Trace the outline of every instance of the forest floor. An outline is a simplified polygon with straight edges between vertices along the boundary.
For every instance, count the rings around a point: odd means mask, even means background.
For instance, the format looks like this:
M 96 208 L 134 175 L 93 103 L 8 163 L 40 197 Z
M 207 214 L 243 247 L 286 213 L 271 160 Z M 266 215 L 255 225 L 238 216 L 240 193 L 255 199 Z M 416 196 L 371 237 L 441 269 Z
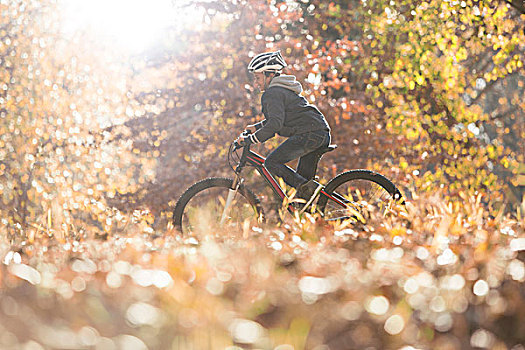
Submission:
M 366 224 L 329 224 L 313 216 L 289 217 L 280 225 L 248 226 L 238 232 L 223 232 L 211 227 L 208 235 L 197 237 L 183 237 L 172 232 L 151 232 L 138 224 L 126 233 L 97 238 L 74 239 L 43 235 L 16 245 L 0 242 L 0 349 L 302 349 L 330 350 L 343 349 L 525 349 L 525 219 L 518 213 L 505 214 L 482 205 L 480 197 L 465 197 L 452 202 L 437 193 L 430 196 L 415 198 L 407 205 L 407 210 Z

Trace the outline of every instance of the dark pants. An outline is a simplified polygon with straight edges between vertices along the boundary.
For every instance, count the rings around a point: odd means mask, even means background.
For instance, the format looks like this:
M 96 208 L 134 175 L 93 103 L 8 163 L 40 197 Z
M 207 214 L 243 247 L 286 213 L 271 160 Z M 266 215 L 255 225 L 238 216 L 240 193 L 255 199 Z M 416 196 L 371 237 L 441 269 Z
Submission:
M 321 155 L 316 151 L 320 148 L 330 145 L 330 131 L 320 130 L 291 136 L 267 156 L 265 163 L 266 167 L 271 174 L 282 178 L 290 186 L 297 188 L 301 185 L 309 180 L 314 178 Z M 299 157 L 297 172 L 285 165 L 287 163 Z

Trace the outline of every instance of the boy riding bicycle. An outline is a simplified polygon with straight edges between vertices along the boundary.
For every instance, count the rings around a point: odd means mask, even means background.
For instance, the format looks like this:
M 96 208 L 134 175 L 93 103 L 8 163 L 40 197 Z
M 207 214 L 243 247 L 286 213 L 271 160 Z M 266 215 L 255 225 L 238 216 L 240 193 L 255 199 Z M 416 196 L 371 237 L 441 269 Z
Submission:
M 305 199 L 309 199 L 316 187 L 313 181 L 321 155 L 317 150 L 328 147 L 331 139 L 330 128 L 323 114 L 313 105 L 308 103 L 306 99 L 301 95 L 302 87 L 295 76 L 281 74 L 286 64 L 279 51 L 259 54 L 252 59 L 248 66 L 248 71 L 254 74 L 254 87 L 263 92 L 261 99 L 262 111 L 266 120 L 246 127 L 250 134 L 241 134 L 236 141 L 241 144 L 248 142 L 254 144 L 264 142 L 277 134 L 288 138 L 272 152 L 267 157 L 264 165 L 272 174 L 281 177 L 288 185 L 297 189 L 297 197 Z M 285 164 L 299 157 L 297 171 L 293 170 Z

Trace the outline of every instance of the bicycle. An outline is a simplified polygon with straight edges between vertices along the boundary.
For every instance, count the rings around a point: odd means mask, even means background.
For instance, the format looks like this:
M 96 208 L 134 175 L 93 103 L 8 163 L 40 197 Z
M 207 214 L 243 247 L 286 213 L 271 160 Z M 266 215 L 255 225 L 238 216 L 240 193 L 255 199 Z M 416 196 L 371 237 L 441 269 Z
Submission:
M 317 188 L 309 199 L 300 203 L 292 201 L 274 178 L 263 165 L 266 158 L 250 150 L 250 144 L 240 145 L 235 142 L 230 145 L 228 153 L 228 161 L 235 174 L 234 179 L 217 177 L 204 179 L 189 187 L 180 197 L 174 207 L 172 221 L 175 228 L 184 234 L 196 231 L 199 226 L 209 230 L 210 226 L 235 226 L 242 227 L 248 219 L 261 223 L 265 221 L 264 210 L 258 197 L 244 185 L 244 179 L 241 174 L 245 166 L 253 166 L 283 203 L 288 203 L 285 208 L 292 213 L 297 210 L 304 212 L 308 210 L 319 213 L 326 221 L 354 219 L 362 222 L 376 213 L 386 213 L 397 203 L 404 205 L 405 201 L 400 191 L 391 181 L 381 174 L 368 170 L 352 170 L 341 173 L 331 179 L 324 185 L 314 180 Z M 330 145 L 317 151 L 321 155 L 336 149 L 337 145 Z M 242 148 L 242 155 L 237 154 Z

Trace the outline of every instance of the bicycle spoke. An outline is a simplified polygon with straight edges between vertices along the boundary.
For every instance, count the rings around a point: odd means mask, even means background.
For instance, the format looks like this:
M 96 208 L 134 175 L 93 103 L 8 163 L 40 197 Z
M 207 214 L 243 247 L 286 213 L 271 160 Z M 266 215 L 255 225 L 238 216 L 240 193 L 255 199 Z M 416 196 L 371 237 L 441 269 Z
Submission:
M 231 202 L 224 221 L 220 226 L 222 215 L 223 215 L 227 199 L 229 188 L 221 187 L 215 187 L 201 191 L 191 198 L 187 204 L 182 219 L 182 226 L 184 231 L 196 233 L 212 233 L 219 229 L 241 228 L 246 219 L 256 219 L 257 216 L 252 205 L 240 194 L 236 193 Z
M 383 217 L 390 212 L 392 197 L 388 191 L 384 187 L 379 184 L 367 179 L 351 179 L 342 183 L 332 191 L 345 198 L 346 209 L 340 204 L 332 200 L 328 200 L 324 212 L 326 220 L 343 220 L 347 218 L 351 218 L 364 223 L 373 216 Z

